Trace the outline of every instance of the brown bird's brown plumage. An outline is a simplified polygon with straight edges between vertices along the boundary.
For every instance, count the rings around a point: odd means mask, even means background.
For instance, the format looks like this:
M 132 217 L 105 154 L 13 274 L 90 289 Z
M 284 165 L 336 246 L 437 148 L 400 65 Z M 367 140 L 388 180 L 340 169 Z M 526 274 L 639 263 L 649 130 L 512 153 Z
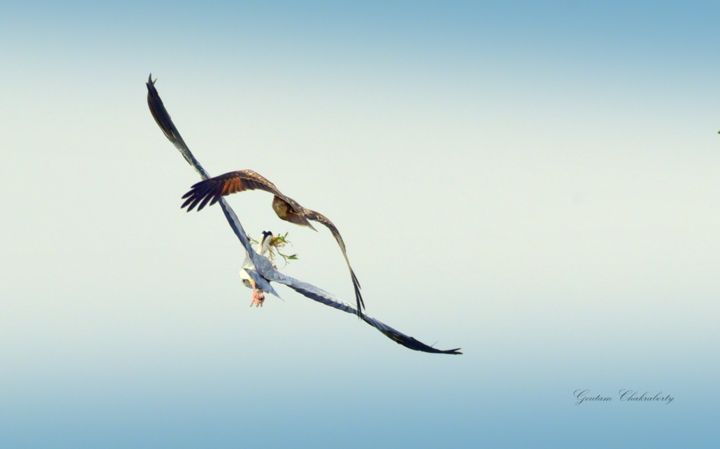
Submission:
M 350 264 L 347 254 L 346 246 L 338 229 L 327 217 L 316 211 L 303 207 L 295 200 L 285 195 L 269 180 L 253 170 L 246 169 L 226 173 L 222 175 L 207 179 L 193 185 L 190 191 L 183 195 L 184 202 L 181 207 L 191 211 L 197 207 L 198 212 L 206 206 L 214 204 L 223 196 L 248 190 L 262 190 L 274 195 L 272 205 L 274 211 L 280 219 L 316 230 L 310 222 L 314 221 L 325 226 L 329 229 L 339 246 L 350 272 L 356 298 L 358 314 L 361 317 L 364 303 L 360 290 L 360 284 Z

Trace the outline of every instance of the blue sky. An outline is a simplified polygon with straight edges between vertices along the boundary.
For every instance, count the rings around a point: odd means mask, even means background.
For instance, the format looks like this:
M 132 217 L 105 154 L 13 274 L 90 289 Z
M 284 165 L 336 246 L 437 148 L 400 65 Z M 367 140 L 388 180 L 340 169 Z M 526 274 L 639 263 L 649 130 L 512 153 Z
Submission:
M 720 243 L 719 185 L 718 5 L 699 3 L 612 2 L 575 4 L 547 2 L 346 2 L 102 4 L 70 2 L 0 6 L 0 57 L 2 61 L 0 132 L 3 138 L 0 188 L 6 193 L 0 246 L 4 281 L 0 283 L 0 447 L 26 448 L 257 447 L 497 447 L 717 447 L 717 364 Z M 180 197 L 197 178 L 150 119 L 143 83 L 150 71 L 159 79 L 157 87 L 185 139 L 211 174 L 252 167 L 305 205 L 324 212 L 341 228 L 364 291 L 369 313 L 428 343 L 465 349 L 463 357 L 439 357 L 407 351 L 351 317 L 322 307 L 284 289 L 261 310 L 248 309 L 249 296 L 237 277 L 244 257 L 217 208 L 189 215 L 179 210 Z M 259 193 L 230 199 L 249 233 L 288 231 L 300 259 L 286 270 L 347 299 L 353 297 L 343 262 L 331 237 L 281 223 L 269 208 L 270 198 Z M 575 404 L 571 393 L 579 387 L 613 395 L 623 387 L 675 395 L 673 404 Z

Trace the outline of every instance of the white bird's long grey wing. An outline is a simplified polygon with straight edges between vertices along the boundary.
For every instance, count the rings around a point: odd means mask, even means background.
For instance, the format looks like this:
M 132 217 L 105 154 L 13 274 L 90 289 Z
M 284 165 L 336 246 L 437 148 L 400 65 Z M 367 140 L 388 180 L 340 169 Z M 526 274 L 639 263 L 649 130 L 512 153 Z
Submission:
M 164 134 L 179 151 L 184 158 L 200 175 L 204 179 L 210 178 L 209 174 L 202 166 L 192 153 L 174 124 L 161 99 L 154 85 L 155 84 L 150 75 L 146 84 L 148 91 L 147 100 L 150 111 L 156 122 Z M 257 263 L 261 263 L 259 254 L 253 248 L 239 220 L 227 203 L 221 198 L 221 204 L 223 204 L 223 209 L 230 225 L 242 244 L 253 264 L 257 267 Z M 271 293 L 277 295 L 273 290 L 267 290 Z M 228 212 L 233 215 L 229 217 Z
M 329 293 L 310 284 L 283 274 L 276 270 L 268 259 L 256 252 L 252 246 L 239 220 L 233 210 L 222 197 L 219 202 L 227 221 L 245 249 L 257 271 L 249 269 L 246 270 L 253 279 L 260 284 L 261 289 L 278 296 L 268 281 L 274 281 L 286 285 L 304 296 L 321 303 L 350 314 L 357 315 L 357 310 L 351 306 L 336 299 Z M 148 95 L 147 99 L 150 110 L 157 123 L 165 135 L 181 153 L 186 160 L 200 175 L 204 179 L 208 179 L 209 175 L 194 156 L 184 141 L 168 114 L 150 76 L 146 85 L 148 89 Z M 461 354 L 459 348 L 448 350 L 438 350 L 402 333 L 387 325 L 366 315 L 361 315 L 363 320 L 394 341 L 404 346 L 414 350 L 432 353 L 455 354 Z
M 309 298 L 326 305 L 345 312 L 349 314 L 357 315 L 357 311 L 354 307 L 335 298 L 332 294 L 310 284 L 286 275 L 274 270 L 274 276 L 271 280 L 285 285 Z M 363 314 L 361 318 L 367 323 L 397 343 L 410 349 L 431 353 L 451 354 L 458 355 L 463 353 L 457 348 L 446 350 L 441 350 L 425 344 L 414 338 L 405 334 L 378 320 Z
M 181 154 L 191 166 L 196 169 L 203 179 L 209 179 L 209 175 L 197 160 L 192 153 L 174 124 L 161 99 L 154 85 L 157 80 L 153 81 L 151 73 L 146 84 L 148 91 L 147 99 L 149 108 L 157 124 L 168 139 L 179 150 Z

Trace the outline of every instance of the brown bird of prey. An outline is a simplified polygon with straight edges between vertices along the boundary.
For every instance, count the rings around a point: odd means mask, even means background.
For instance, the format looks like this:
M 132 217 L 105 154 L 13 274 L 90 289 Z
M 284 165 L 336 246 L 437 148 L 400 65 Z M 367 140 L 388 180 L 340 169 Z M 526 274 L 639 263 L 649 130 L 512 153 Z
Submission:
M 226 173 L 222 175 L 207 179 L 193 185 L 191 189 L 181 198 L 186 199 L 181 207 L 189 212 L 196 208 L 199 212 L 207 205 L 213 205 L 223 196 L 247 190 L 262 190 L 274 195 L 272 205 L 275 212 L 280 219 L 316 230 L 310 222 L 312 221 L 322 224 L 328 228 L 337 242 L 349 269 L 355 293 L 358 315 L 361 316 L 364 303 L 360 290 L 360 284 L 350 264 L 344 241 L 337 227 L 324 215 L 316 211 L 303 207 L 295 200 L 285 195 L 270 181 L 258 173 L 248 169 Z

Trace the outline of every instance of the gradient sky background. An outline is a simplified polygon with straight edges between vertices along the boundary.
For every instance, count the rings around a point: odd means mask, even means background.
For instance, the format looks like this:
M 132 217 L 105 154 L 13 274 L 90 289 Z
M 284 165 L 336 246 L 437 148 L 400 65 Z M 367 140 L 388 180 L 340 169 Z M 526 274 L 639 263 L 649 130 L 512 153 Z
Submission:
M 554 448 L 719 447 L 718 425 L 720 220 L 720 90 L 720 6 L 713 2 L 511 2 L 362 2 L 207 2 L 157 2 L 108 5 L 96 2 L 4 2 L 0 8 L 0 134 L 3 140 L 0 182 L 4 200 L 0 238 L 0 448 L 466 448 Z M 323 211 L 339 225 L 363 287 L 369 314 L 438 347 L 464 347 L 463 357 L 434 356 L 405 350 L 355 319 L 283 289 L 260 310 L 248 309 L 249 295 L 237 276 L 244 254 L 217 207 L 190 216 L 179 209 L 180 197 L 198 178 L 156 127 L 146 107 L 144 82 L 149 71 L 159 78 L 157 87 L 185 140 L 212 174 L 248 167 L 261 172 L 305 205 Z M 285 270 L 350 300 L 353 294 L 340 254 L 328 233 L 295 228 L 273 216 L 268 195 L 253 192 L 230 200 L 248 232 L 288 231 L 301 260 Z M 571 393 L 579 387 L 614 396 L 620 388 L 673 394 L 673 404 L 575 404 Z

